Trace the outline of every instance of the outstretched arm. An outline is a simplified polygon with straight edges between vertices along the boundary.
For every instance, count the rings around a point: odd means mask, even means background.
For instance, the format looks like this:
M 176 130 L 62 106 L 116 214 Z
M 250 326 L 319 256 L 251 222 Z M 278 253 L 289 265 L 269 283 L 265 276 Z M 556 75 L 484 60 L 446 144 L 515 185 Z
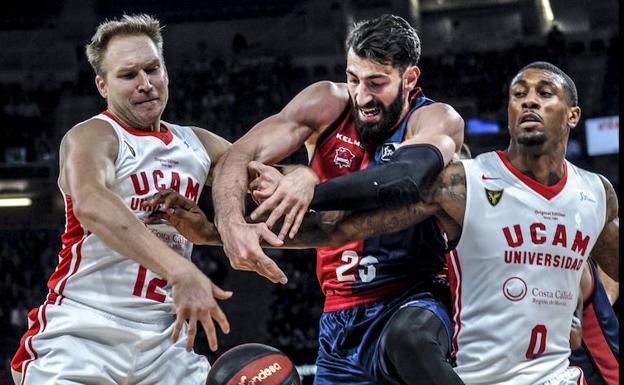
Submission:
M 616 282 L 619 282 L 619 230 L 618 203 L 616 194 L 610 182 L 605 178 L 600 176 L 606 191 L 606 223 L 591 253 L 592 256 L 608 276 Z
M 247 224 L 244 219 L 244 195 L 248 185 L 247 164 L 254 159 L 264 163 L 271 164 L 282 159 L 292 153 L 302 145 L 309 136 L 329 126 L 345 107 L 347 101 L 346 95 L 340 96 L 340 91 L 334 83 L 320 82 L 308 87 L 295 97 L 281 112 L 266 119 L 256 125 L 245 135 L 233 144 L 216 166 L 213 188 L 213 198 L 215 210 L 215 223 L 223 240 L 224 250 L 234 268 L 252 270 L 257 272 L 274 282 L 286 282 L 286 276 L 272 260 L 266 256 L 260 247 L 259 239 L 263 239 L 278 247 L 282 242 L 268 228 L 265 224 Z
M 439 218 L 445 228 L 449 239 L 454 239 L 459 237 L 463 223 L 463 217 L 465 206 L 465 172 L 463 166 L 460 162 L 454 162 L 445 168 L 438 176 L 436 180 L 424 193 L 422 202 L 417 203 L 394 209 L 379 209 L 372 211 L 353 212 L 339 219 L 333 227 L 326 224 L 322 226 L 315 224 L 323 218 L 322 216 L 316 218 L 307 216 L 301 231 L 293 240 L 286 240 L 286 247 L 314 247 L 324 245 L 340 245 L 349 241 L 368 238 L 376 234 L 399 231 L 416 224 L 433 215 Z
M 101 120 L 92 119 L 73 128 L 66 134 L 61 147 L 61 174 L 60 183 L 64 191 L 70 195 L 74 212 L 81 225 L 96 235 L 113 250 L 137 262 L 156 274 L 166 279 L 172 287 L 177 316 L 173 335 L 176 340 L 186 319 L 191 319 L 187 349 L 192 349 L 198 321 L 204 326 L 212 351 L 217 349 L 217 342 L 213 319 L 220 325 L 222 330 L 227 333 L 229 329 L 228 321 L 214 299 L 227 299 L 232 294 L 223 291 L 212 283 L 194 264 L 171 249 L 148 230 L 126 206 L 119 196 L 112 192 L 109 187 L 112 183 L 115 174 L 114 165 L 119 145 L 117 137 L 109 124 Z
M 406 137 L 387 163 L 326 181 L 316 187 L 311 207 L 316 210 L 367 210 L 379 208 L 396 208 L 422 200 L 422 193 L 449 162 L 455 153 L 459 154 L 463 140 L 463 120 L 452 107 L 441 103 L 436 103 L 417 109 L 409 118 Z

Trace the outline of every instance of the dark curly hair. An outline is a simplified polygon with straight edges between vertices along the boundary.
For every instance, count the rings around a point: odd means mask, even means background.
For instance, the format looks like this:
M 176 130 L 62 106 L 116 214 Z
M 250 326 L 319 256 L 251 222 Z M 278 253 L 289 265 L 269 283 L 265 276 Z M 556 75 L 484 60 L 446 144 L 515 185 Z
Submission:
M 417 65 L 420 58 L 421 49 L 420 40 L 415 29 L 405 20 L 398 16 L 385 14 L 378 17 L 362 21 L 355 24 L 346 39 L 346 51 L 351 50 L 360 57 L 372 60 L 383 65 L 391 65 L 399 68 L 402 73 L 409 66 Z

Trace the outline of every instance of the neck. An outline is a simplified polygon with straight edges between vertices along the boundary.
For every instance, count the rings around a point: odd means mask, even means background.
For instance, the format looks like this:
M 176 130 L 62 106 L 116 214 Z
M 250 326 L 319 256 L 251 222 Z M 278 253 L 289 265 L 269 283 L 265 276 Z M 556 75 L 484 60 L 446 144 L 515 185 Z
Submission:
M 158 119 L 153 123 L 147 126 L 143 126 L 137 123 L 130 120 L 126 119 L 124 115 L 116 112 L 112 109 L 108 107 L 107 111 L 114 116 L 117 121 L 123 124 L 123 125 L 132 129 L 151 132 L 160 132 L 160 119 Z
M 560 181 L 564 174 L 563 163 L 565 155 L 565 148 L 562 146 L 552 151 L 546 151 L 536 152 L 528 151 L 525 147 L 512 142 L 508 148 L 504 152 L 511 164 L 518 170 L 527 176 L 535 180 L 544 185 L 553 185 Z

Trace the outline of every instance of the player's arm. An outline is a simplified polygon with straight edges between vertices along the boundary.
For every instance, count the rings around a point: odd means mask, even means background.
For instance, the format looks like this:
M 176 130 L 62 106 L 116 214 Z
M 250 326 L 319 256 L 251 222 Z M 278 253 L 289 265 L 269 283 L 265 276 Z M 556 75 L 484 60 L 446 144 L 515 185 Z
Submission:
M 446 104 L 435 103 L 421 108 L 413 113 L 408 122 L 406 139 L 391 157 L 390 161 L 379 166 L 360 171 L 326 181 L 316 187 L 314 197 L 310 207 L 317 210 L 366 210 L 378 208 L 396 208 L 422 200 L 422 192 L 434 179 L 444 166 L 450 162 L 455 153 L 459 154 L 463 140 L 463 120 L 456 111 Z
M 213 198 L 215 210 L 215 223 L 223 240 L 225 252 L 230 259 L 231 265 L 235 268 L 255 271 L 274 282 L 286 282 L 286 276 L 273 261 L 266 256 L 259 245 L 259 239 L 263 239 L 276 246 L 282 245 L 282 241 L 273 234 L 265 224 L 247 224 L 244 219 L 244 195 L 247 190 L 249 180 L 247 170 L 248 163 L 253 160 L 269 164 L 279 161 L 292 153 L 302 145 L 314 132 L 318 132 L 329 126 L 345 107 L 348 100 L 341 89 L 333 83 L 321 82 L 309 86 L 301 92 L 278 113 L 258 123 L 245 135 L 234 143 L 230 149 L 222 156 L 215 169 L 215 177 L 213 185 Z
M 600 176 L 606 191 L 606 220 L 605 225 L 591 252 L 592 257 L 608 276 L 616 282 L 619 282 L 619 230 L 618 203 L 616 194 L 610 182 L 605 178 Z
M 465 207 L 466 191 L 464 166 L 459 162 L 455 162 L 448 165 L 438 176 L 434 182 L 423 194 L 423 201 L 394 209 L 379 209 L 372 211 L 354 212 L 342 217 L 338 216 L 339 221 L 333 226 L 327 222 L 323 223 L 323 216 L 305 218 L 310 222 L 305 221 L 301 231 L 291 240 L 286 240 L 286 247 L 313 247 L 325 245 L 340 245 L 350 241 L 368 238 L 377 234 L 399 231 L 419 223 L 433 215 L 440 219 L 450 240 L 457 239 L 461 232 Z
M 224 333 L 230 329 L 227 320 L 213 298 L 225 299 L 232 295 L 218 288 L 189 261 L 176 253 L 149 231 L 125 205 L 121 198 L 108 189 L 115 175 L 114 165 L 119 145 L 117 137 L 108 123 L 94 119 L 70 129 L 62 142 L 61 155 L 61 187 L 71 196 L 74 213 L 82 226 L 98 236 L 104 242 L 115 251 L 133 260 L 167 280 L 172 286 L 177 315 L 173 338 L 177 339 L 185 319 L 200 320 L 205 328 L 211 348 L 216 349 L 216 335 L 212 318 L 219 323 Z M 186 349 L 191 349 L 194 342 L 196 323 L 192 322 L 189 331 L 189 340 Z
M 579 288 L 579 293 L 577 302 L 577 306 L 573 313 L 570 334 L 570 349 L 575 350 L 581 347 L 582 343 L 582 336 L 583 302 L 584 294 L 582 288 L 583 287 L 582 282 Z M 584 274 L 590 274 L 587 264 L 583 273 Z
M 613 306 L 619 297 L 619 282 L 614 281 L 613 279 L 608 276 L 600 266 L 597 266 L 599 275 L 608 298 L 611 305 Z
M 193 132 L 195 133 L 206 150 L 211 161 L 211 167 L 206 182 L 207 185 L 211 185 L 214 178 L 214 166 L 225 152 L 231 147 L 231 143 L 226 139 L 207 130 L 197 127 L 192 127 Z

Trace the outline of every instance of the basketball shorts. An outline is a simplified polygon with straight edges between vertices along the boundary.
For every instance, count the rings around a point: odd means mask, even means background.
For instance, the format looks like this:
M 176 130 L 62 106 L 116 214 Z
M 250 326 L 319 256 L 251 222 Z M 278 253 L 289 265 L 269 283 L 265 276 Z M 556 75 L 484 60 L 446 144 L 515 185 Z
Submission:
M 583 371 L 578 367 L 571 366 L 559 374 L 555 376 L 540 384 L 541 385 L 587 385 L 587 383 Z
M 22 338 L 20 346 L 11 363 L 12 368 L 23 375 L 21 384 L 34 385 L 57 384 L 61 385 L 76 384 L 109 385 L 124 384 L 204 385 L 210 365 L 205 357 L 185 350 L 187 338 L 186 324 L 176 343 L 172 343 L 173 321 L 162 323 L 134 322 L 85 306 L 64 298 L 61 306 L 48 302 L 28 314 L 33 323 Z
M 381 337 L 388 322 L 395 313 L 402 307 L 415 307 L 427 309 L 435 314 L 444 324 L 447 332 L 449 348 L 451 335 L 451 324 L 447 309 L 441 302 L 429 293 L 419 293 L 394 301 L 383 301 L 360 305 L 339 311 L 323 313 L 320 320 L 319 341 L 319 351 L 316 364 L 317 368 L 314 381 L 314 385 L 346 384 L 371 385 L 375 384 L 394 385 L 401 384 L 388 374 L 380 347 Z

